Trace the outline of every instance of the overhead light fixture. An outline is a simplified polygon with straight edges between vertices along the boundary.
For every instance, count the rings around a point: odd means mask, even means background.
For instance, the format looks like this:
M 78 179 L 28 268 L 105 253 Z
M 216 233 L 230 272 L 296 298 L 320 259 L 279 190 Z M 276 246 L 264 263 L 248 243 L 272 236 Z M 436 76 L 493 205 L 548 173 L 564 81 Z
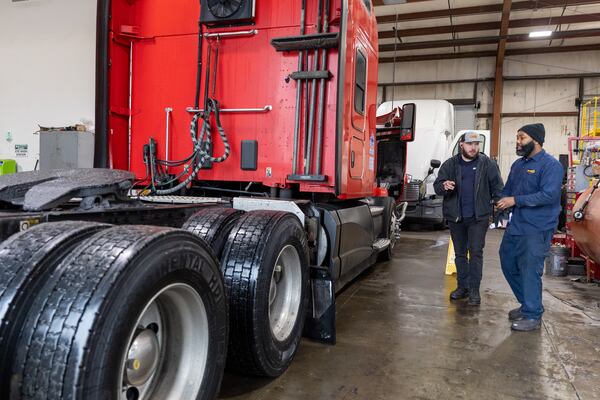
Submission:
M 529 35 L 530 38 L 537 38 L 548 37 L 552 35 L 552 31 L 533 31 L 535 32 L 530 32 Z

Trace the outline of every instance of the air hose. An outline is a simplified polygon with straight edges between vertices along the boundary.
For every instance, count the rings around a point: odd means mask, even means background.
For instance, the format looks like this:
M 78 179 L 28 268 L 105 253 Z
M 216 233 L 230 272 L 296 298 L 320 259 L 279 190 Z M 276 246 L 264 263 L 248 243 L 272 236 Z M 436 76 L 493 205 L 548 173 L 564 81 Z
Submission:
M 198 121 L 200 118 L 200 114 L 195 114 L 191 121 L 190 132 L 191 138 L 194 145 L 194 155 L 192 163 L 184 167 L 184 171 L 176 178 L 161 185 L 167 185 L 173 183 L 182 176 L 189 175 L 186 179 L 172 188 L 160 190 L 155 190 L 156 195 L 162 195 L 171 194 L 183 188 L 190 183 L 203 167 L 207 161 L 218 163 L 225 161 L 230 156 L 230 145 L 226 134 L 221 124 L 220 117 L 220 110 L 218 101 L 209 97 L 206 101 L 206 107 L 203 114 L 201 129 L 199 135 L 197 134 L 198 130 Z M 213 112 L 215 116 L 216 126 L 224 145 L 224 153 L 219 157 L 214 157 L 210 154 L 210 150 L 212 143 L 211 134 L 212 136 L 212 127 L 210 121 L 210 116 Z M 194 167 L 191 173 L 188 172 Z
M 219 163 L 224 161 L 229 157 L 230 151 L 229 141 L 220 121 L 220 106 L 218 101 L 208 96 L 208 88 L 210 84 L 210 55 L 213 47 L 209 45 L 206 73 L 205 88 L 204 109 L 203 113 L 195 113 L 191 121 L 190 130 L 191 139 L 194 145 L 193 152 L 190 156 L 182 160 L 174 161 L 159 160 L 151 156 L 149 160 L 151 164 L 152 178 L 152 193 L 159 195 L 166 195 L 174 193 L 187 186 L 207 162 Z M 202 63 L 202 48 L 203 40 L 202 28 L 200 24 L 198 40 L 198 60 L 195 104 L 195 108 L 199 109 Z M 224 153 L 219 157 L 213 157 L 211 153 L 212 145 L 212 134 L 213 128 L 209 118 L 214 114 L 216 126 L 224 145 Z M 158 175 L 159 166 L 183 166 L 185 167 L 180 174 L 168 180 L 156 181 L 154 175 Z M 213 97 L 216 80 L 216 73 L 218 58 L 218 48 L 217 46 L 214 66 Z M 157 189 L 156 186 L 161 187 L 169 186 L 177 182 L 179 183 L 167 189 Z M 198 134 L 198 123 L 202 119 L 201 128 Z M 185 180 L 179 182 L 184 176 L 187 176 Z
M 573 213 L 573 217 L 575 221 L 582 221 L 585 215 L 585 210 L 587 207 L 594 193 L 598 188 L 600 184 L 600 180 L 598 180 L 593 187 L 590 193 L 587 197 L 584 203 L 579 210 L 578 210 Z

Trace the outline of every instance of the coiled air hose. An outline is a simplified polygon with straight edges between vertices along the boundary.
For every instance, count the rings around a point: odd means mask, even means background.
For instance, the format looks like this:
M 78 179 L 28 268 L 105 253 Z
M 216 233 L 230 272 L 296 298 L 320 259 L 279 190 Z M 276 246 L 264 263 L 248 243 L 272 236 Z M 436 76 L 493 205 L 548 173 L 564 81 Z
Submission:
M 155 190 L 156 195 L 164 195 L 171 194 L 183 188 L 190 183 L 199 172 L 207 161 L 218 163 L 225 161 L 230 156 L 230 145 L 226 134 L 221 124 L 219 102 L 209 97 L 206 101 L 206 107 L 203 114 L 201 129 L 199 135 L 197 134 L 198 130 L 198 121 L 200 118 L 200 114 L 195 114 L 191 121 L 190 132 L 191 138 L 194 145 L 194 153 L 192 163 L 184 167 L 184 171 L 177 177 L 168 182 L 160 184 L 163 186 L 173 183 L 183 176 L 188 175 L 186 179 L 170 189 Z M 212 141 L 211 137 L 212 133 L 212 127 L 210 121 L 210 117 L 214 112 L 215 118 L 216 126 L 224 145 L 224 153 L 219 157 L 214 157 L 206 150 L 211 148 Z M 188 172 L 193 167 L 192 173 Z M 207 145 L 203 149 L 203 144 Z

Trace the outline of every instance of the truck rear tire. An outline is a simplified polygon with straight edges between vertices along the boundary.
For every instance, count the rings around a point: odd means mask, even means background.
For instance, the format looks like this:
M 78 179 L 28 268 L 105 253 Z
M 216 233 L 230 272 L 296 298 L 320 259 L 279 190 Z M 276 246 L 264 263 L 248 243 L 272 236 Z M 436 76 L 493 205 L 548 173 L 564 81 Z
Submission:
M 12 236 L 0 244 L 0 394 L 0 398 L 8 398 L 10 369 L 13 363 L 14 352 L 23 320 L 32 301 L 39 289 L 52 273 L 59 262 L 81 241 L 100 230 L 111 226 L 97 223 L 68 221 L 69 222 L 42 223 Z
M 12 374 L 11 399 L 83 399 L 88 400 L 113 399 L 176 399 L 181 400 L 214 399 L 218 392 L 225 364 L 227 340 L 227 307 L 222 279 L 215 259 L 205 242 L 182 230 L 148 226 L 119 226 L 99 232 L 78 245 L 63 261 L 43 286 L 34 300 L 22 329 Z
M 230 208 L 218 207 L 207 207 L 201 209 L 192 215 L 181 228 L 190 232 L 204 240 L 210 245 L 217 257 L 221 256 L 224 247 L 228 236 L 232 228 L 243 213 L 243 211 Z
M 278 211 L 253 211 L 242 216 L 231 232 L 222 257 L 221 267 L 225 280 L 225 286 L 229 301 L 230 319 L 230 337 L 227 369 L 246 374 L 274 377 L 281 375 L 288 367 L 297 351 L 301 338 L 308 298 L 309 268 L 308 246 L 305 231 L 295 215 Z

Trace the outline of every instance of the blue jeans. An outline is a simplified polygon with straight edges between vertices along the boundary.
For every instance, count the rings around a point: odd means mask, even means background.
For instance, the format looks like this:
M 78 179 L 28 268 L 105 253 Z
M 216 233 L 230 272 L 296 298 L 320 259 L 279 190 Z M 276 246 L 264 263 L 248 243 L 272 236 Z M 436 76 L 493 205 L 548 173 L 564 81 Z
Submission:
M 549 230 L 527 235 L 511 235 L 505 233 L 499 250 L 502 271 L 521 307 L 521 311 L 527 319 L 540 319 L 544 311 L 542 300 L 542 277 L 544 269 L 544 262 L 550 246 L 554 230 Z

